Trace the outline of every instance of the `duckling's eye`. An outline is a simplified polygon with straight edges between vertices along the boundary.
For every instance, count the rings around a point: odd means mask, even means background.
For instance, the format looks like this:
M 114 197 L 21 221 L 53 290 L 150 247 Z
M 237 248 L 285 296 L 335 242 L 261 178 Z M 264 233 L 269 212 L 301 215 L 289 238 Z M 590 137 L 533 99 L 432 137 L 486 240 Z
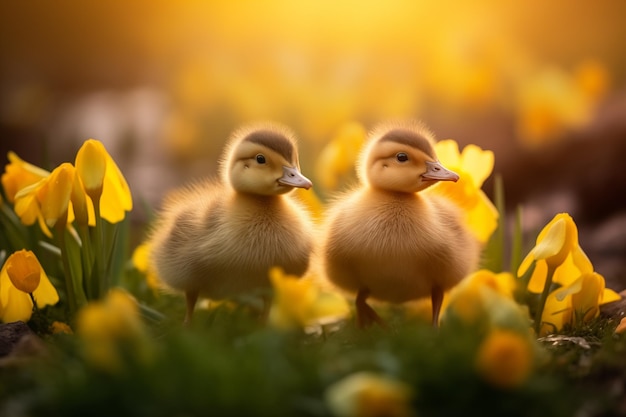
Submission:
M 409 159 L 407 154 L 403 152 L 398 152 L 396 156 L 397 161 L 401 162 L 405 162 Z
M 265 164 L 266 162 L 266 160 L 264 156 L 265 155 L 259 154 L 257 156 L 256 154 L 256 159 L 257 163 L 261 164 Z

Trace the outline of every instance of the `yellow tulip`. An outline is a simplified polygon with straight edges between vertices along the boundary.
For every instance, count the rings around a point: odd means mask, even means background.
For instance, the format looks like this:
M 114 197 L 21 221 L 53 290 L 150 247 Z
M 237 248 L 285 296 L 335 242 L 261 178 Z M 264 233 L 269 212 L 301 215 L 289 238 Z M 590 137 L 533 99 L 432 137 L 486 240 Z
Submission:
M 83 342 L 86 357 L 93 366 L 109 371 L 119 371 L 123 363 L 123 352 L 130 348 L 130 352 L 136 359 L 143 360 L 149 359 L 150 353 L 146 332 L 140 317 L 137 303 L 129 294 L 120 289 L 112 289 L 102 301 L 93 302 L 80 309 L 76 318 L 76 332 Z
M 513 293 L 516 284 L 512 275 L 508 273 L 496 273 L 486 270 L 480 270 L 471 274 L 450 291 L 447 303 L 443 311 L 441 321 L 441 326 L 480 326 L 504 328 L 517 331 L 522 334 L 527 334 L 530 321 L 528 314 L 513 298 Z
M 78 173 L 88 194 L 94 193 L 101 194 L 107 166 L 106 156 L 107 152 L 101 142 L 93 139 L 89 139 L 83 143 L 77 154 L 75 160 L 75 165 Z
M 499 388 L 510 389 L 518 387 L 526 381 L 531 374 L 534 357 L 534 349 L 530 338 L 515 332 L 507 330 L 493 329 L 481 344 L 477 353 L 476 364 L 478 372 L 486 381 Z
M 36 191 L 37 198 L 40 204 L 41 212 L 44 219 L 48 227 L 54 227 L 60 219 L 66 221 L 74 183 L 75 170 L 74 166 L 69 163 L 63 163 L 53 170 L 50 175 Z
M 16 288 L 26 293 L 32 293 L 39 286 L 41 273 L 43 269 L 35 256 L 31 251 L 21 250 L 12 254 L 9 258 L 7 262 L 6 270 L 11 281 Z
M 336 417 L 373 417 L 378 416 L 401 417 L 408 417 L 414 415 L 411 406 L 411 399 L 413 395 L 411 387 L 404 383 L 387 377 L 363 371 L 348 376 L 327 387 L 324 397 L 327 404 Z
M 326 321 L 333 321 L 346 317 L 349 311 L 348 305 L 345 299 L 338 294 L 321 291 L 311 276 L 300 278 L 286 274 L 279 268 L 272 268 L 269 273 L 275 293 L 269 316 L 270 323 L 276 327 L 286 329 L 310 326 L 320 324 Z
M 94 139 L 88 139 L 78 151 L 75 162 L 78 174 L 81 178 L 86 192 L 94 204 L 99 201 L 100 216 L 109 222 L 115 224 L 125 219 L 126 212 L 132 210 L 132 197 L 127 182 L 115 162 L 106 150 L 102 143 Z
M 424 192 L 433 193 L 445 196 L 458 205 L 463 211 L 465 218 L 465 222 L 480 242 L 486 242 L 497 227 L 498 215 L 497 209 L 481 189 L 484 182 L 492 172 L 494 164 L 494 157 L 493 152 L 482 149 L 475 145 L 467 145 L 460 154 L 458 144 L 453 140 L 443 140 L 436 143 L 435 151 L 440 161 L 449 169 L 459 174 L 459 179 L 456 183 L 446 182 L 441 182 L 429 188 Z
M 31 251 L 21 250 L 12 254 L 6 261 L 0 272 L 0 318 L 3 322 L 22 321 L 28 321 L 32 315 L 33 303 L 28 293 L 32 293 L 38 308 L 56 304 L 59 299 L 58 294 L 52 285 L 36 257 Z
M 354 122 L 343 124 L 330 142 L 323 148 L 318 157 L 316 162 L 315 169 L 316 178 L 320 183 L 322 187 L 328 190 L 333 190 L 338 187 L 341 179 L 346 177 L 353 169 L 361 148 L 366 139 L 367 132 L 361 124 Z
M 9 202 L 14 203 L 15 201 L 15 195 L 22 189 L 36 183 L 50 174 L 48 171 L 26 162 L 19 158 L 14 152 L 10 151 L 8 154 L 9 164 L 6 165 L 5 169 L 5 173 L 3 173 L 1 180 L 5 193 Z

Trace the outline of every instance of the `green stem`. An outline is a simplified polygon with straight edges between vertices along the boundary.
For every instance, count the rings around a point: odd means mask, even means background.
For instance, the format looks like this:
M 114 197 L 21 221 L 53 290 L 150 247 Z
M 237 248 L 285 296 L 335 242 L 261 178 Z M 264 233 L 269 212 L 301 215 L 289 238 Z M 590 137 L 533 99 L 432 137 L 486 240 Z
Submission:
M 36 312 L 38 311 L 38 309 L 36 301 L 32 293 L 28 293 L 30 297 L 33 304 L 33 311 Z
M 76 295 L 74 289 L 74 282 L 71 268 L 66 245 L 65 229 L 66 227 L 66 218 L 60 218 L 57 222 L 55 227 L 60 249 L 61 249 L 61 256 L 64 272 L 67 298 L 70 316 L 74 314 L 77 309 Z
M 105 293 L 109 286 L 108 279 L 106 275 L 106 255 L 104 251 L 104 247 L 103 240 L 104 240 L 100 207 L 100 195 L 91 197 L 94 205 L 95 219 L 96 222 L 94 243 L 95 249 L 95 265 L 97 273 L 93 276 L 96 280 L 94 286 L 97 292 L 96 298 L 98 298 Z
M 545 285 L 540 297 L 540 300 L 535 317 L 535 330 L 537 335 L 541 334 L 540 333 L 542 321 L 542 317 L 545 306 L 545 304 L 550 293 L 554 272 L 556 268 L 548 264 L 548 268 Z
M 93 279 L 92 275 L 93 267 L 93 254 L 91 246 L 91 241 L 89 233 L 88 226 L 84 225 L 79 225 L 78 230 L 81 241 L 81 245 L 83 272 L 83 276 L 86 294 L 88 299 L 91 300 L 95 298 L 95 290 L 93 284 Z

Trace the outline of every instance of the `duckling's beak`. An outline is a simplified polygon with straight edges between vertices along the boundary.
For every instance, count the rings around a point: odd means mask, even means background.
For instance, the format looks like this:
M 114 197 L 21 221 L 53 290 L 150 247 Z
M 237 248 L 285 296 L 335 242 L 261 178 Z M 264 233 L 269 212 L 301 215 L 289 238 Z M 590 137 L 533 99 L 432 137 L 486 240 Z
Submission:
M 432 162 L 427 160 L 426 163 L 427 171 L 421 175 L 423 179 L 427 180 L 440 181 L 451 181 L 455 182 L 459 180 L 459 175 L 454 172 L 447 169 L 438 161 Z
M 284 185 L 301 188 L 310 189 L 312 186 L 312 182 L 307 178 L 300 173 L 298 169 L 293 167 L 283 166 L 283 176 L 277 180 L 279 184 Z

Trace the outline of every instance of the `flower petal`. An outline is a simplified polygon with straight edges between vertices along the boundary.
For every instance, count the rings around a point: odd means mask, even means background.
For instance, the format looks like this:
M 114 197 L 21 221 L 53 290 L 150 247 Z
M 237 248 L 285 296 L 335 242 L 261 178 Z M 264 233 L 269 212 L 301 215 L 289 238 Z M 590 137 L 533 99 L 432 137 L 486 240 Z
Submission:
M 32 293 L 35 299 L 39 308 L 42 308 L 48 305 L 55 305 L 59 300 L 59 296 L 56 290 L 50 281 L 42 267 L 40 274 L 40 283 L 37 289 Z
M 101 216 L 109 222 L 114 224 L 122 221 L 125 217 L 126 212 L 131 210 L 133 206 L 131 193 L 127 183 L 121 172 L 111 157 L 107 153 L 107 167 L 105 176 L 100 204 Z
M 545 234 L 543 235 L 541 240 L 538 239 L 537 245 L 532 250 L 535 258 L 539 260 L 545 260 L 558 254 L 562 250 L 565 243 L 566 233 L 566 225 L 565 220 L 560 219 L 549 225 Z
M 78 174 L 82 180 L 85 188 L 88 192 L 92 190 L 98 190 L 102 188 L 107 166 L 107 161 L 106 156 L 108 155 L 104 147 L 101 142 L 93 139 L 87 139 L 76 154 L 75 163 Z
M 492 171 L 494 166 L 494 155 L 492 151 L 487 150 L 483 150 L 479 147 L 470 143 L 463 150 L 461 157 L 461 170 L 470 174 L 476 188 L 482 187 L 483 182 L 488 178 Z
M 466 213 L 466 222 L 470 229 L 479 241 L 484 243 L 488 241 L 491 236 L 498 226 L 498 219 L 499 215 L 496 208 L 482 190 L 478 190 L 479 199 L 472 209 Z
M 437 156 L 439 160 L 442 164 L 450 169 L 459 168 L 461 167 L 461 158 L 458 145 L 456 141 L 449 139 L 439 141 L 435 145 L 435 151 Z
M 32 314 L 33 305 L 29 295 L 17 289 L 9 283 L 9 285 L 2 285 L 3 298 L 2 307 L 2 315 L 0 318 L 3 322 L 7 323 L 17 321 L 28 321 Z
M 40 272 L 42 268 L 34 254 L 31 251 L 23 250 L 17 251 L 10 255 L 6 262 L 6 271 L 12 283 L 17 289 L 26 293 L 32 293 L 38 286 L 40 282 Z

